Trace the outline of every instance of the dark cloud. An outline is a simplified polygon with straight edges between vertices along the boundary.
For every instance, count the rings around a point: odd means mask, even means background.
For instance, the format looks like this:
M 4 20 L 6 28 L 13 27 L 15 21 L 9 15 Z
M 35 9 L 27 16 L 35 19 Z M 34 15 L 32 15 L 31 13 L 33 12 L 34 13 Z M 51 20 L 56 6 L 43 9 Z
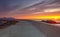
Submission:
M 30 5 L 35 3 L 36 2 L 40 0 L 0 0 L 0 14 L 3 13 L 1 14 L 5 13 L 9 13 L 7 12 L 14 10 L 18 8 L 22 8 Z
M 17 8 L 21 6 L 21 2 L 18 1 L 20 0 L 0 0 L 0 12 L 5 12 L 10 11 Z M 20 4 L 19 5 L 19 3 L 20 3 Z
M 56 2 L 60 4 L 60 0 L 56 0 L 52 3 L 56 3 Z
M 51 9 L 60 8 L 60 3 L 59 5 L 60 1 L 60 0 L 44 0 L 41 2 L 37 3 L 33 5 L 22 9 L 21 11 L 24 11 L 22 13 L 23 15 L 23 13 L 26 14 L 30 14 L 38 12 L 38 13 L 41 12 L 42 12 L 46 9 L 50 9 L 53 8 Z M 33 9 L 35 10 L 32 10 Z M 25 12 L 26 13 L 24 13 L 24 12 Z
M 30 14 L 35 12 L 38 12 L 43 10 L 47 8 L 57 8 L 58 7 L 58 8 L 60 7 L 60 0 L 0 0 L 0 14 L 2 16 L 3 15 L 4 16 L 6 14 L 6 16 L 8 16 L 7 14 L 10 14 L 11 15 L 13 13 L 13 16 L 14 14 L 17 14 L 17 15 L 19 14 L 19 15 L 22 14 L 23 15 L 23 14 L 26 14 L 27 15 L 27 14 Z M 50 6 L 47 6 L 47 5 L 50 5 Z M 21 8 L 23 8 L 22 10 Z M 33 10 L 32 10 L 33 7 Z M 17 9 L 17 12 L 16 9 Z M 52 5 L 53 4 L 53 5 Z M 54 4 L 55 4 L 55 5 Z M 21 9 L 21 10 L 20 9 Z M 11 12 L 12 11 L 12 12 Z
M 43 0 L 43 1 L 35 4 L 31 6 L 25 8 L 22 10 L 27 10 L 25 9 L 29 10 L 27 9 L 32 8 L 34 7 L 39 9 L 40 7 L 40 9 L 49 8 L 56 8 L 60 7 L 60 0 Z M 55 4 L 55 5 L 54 6 L 54 4 Z M 50 6 L 47 6 L 48 5 Z

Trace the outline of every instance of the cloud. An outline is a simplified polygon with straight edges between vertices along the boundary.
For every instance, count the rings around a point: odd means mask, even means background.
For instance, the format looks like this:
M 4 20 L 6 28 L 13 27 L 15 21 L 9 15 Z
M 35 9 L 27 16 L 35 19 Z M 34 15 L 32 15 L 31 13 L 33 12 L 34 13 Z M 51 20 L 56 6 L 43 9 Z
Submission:
M 27 7 L 37 3 L 43 0 L 0 0 L 0 17 L 2 14 L 2 16 L 6 15 L 7 16 L 11 14 L 15 14 L 13 15 L 18 14 L 24 14 L 25 13 L 26 15 L 26 12 L 19 10 L 25 7 Z M 15 11 L 16 11 L 16 12 L 15 13 Z
M 18 1 L 20 0 L 15 1 L 17 0 L 0 0 L 0 13 L 3 12 L 5 12 L 13 10 L 19 7 L 21 7 L 21 3 L 20 5 Z
M 60 11 L 60 8 L 56 8 L 52 9 L 46 9 L 42 12 L 55 12 Z
M 28 13 L 31 14 L 29 13 L 33 14 L 37 14 L 42 13 L 49 11 L 49 12 L 60 11 L 60 3 L 59 5 L 60 1 L 60 0 L 45 0 L 41 2 L 31 6 L 23 9 L 22 10 L 28 14 Z
M 45 12 L 48 8 L 50 12 L 51 10 L 50 9 L 52 9 L 52 10 L 57 8 L 57 9 L 60 8 L 60 0 L 0 0 L 0 15 L 4 16 L 4 15 L 8 16 L 21 15 L 19 16 L 24 15 L 30 15 L 37 14 L 44 13 L 44 10 Z

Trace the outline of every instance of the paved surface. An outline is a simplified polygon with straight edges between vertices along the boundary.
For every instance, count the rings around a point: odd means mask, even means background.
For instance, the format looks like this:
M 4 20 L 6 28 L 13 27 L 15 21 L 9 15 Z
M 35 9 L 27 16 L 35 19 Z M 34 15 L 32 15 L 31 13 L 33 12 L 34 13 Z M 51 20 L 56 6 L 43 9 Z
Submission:
M 40 33 L 40 29 L 39 31 L 35 26 L 31 25 L 33 24 L 26 21 L 21 21 L 15 25 L 13 25 L 5 29 L 1 30 L 0 31 L 0 37 L 45 37 L 43 33 L 41 31 Z
M 37 23 L 32 22 L 33 25 L 40 30 L 40 31 L 46 35 L 46 37 L 60 37 L 60 24 L 50 24 L 42 22 L 35 22 Z
M 52 25 L 45 23 L 32 21 L 21 21 L 19 22 L 15 25 L 13 25 L 5 29 L 1 30 L 0 31 L 0 37 L 60 37 L 60 26 L 57 25 L 57 27 L 54 23 L 54 26 L 52 23 Z

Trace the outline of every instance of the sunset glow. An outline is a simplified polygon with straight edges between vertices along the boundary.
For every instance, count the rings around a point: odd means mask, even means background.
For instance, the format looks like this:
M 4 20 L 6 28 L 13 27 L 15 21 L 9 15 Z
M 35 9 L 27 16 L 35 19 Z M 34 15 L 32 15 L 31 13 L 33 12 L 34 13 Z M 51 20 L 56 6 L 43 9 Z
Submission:
M 54 0 L 54 1 L 53 0 L 50 1 L 50 0 L 29 0 L 27 1 L 27 0 L 16 0 L 15 2 L 14 0 L 11 1 L 8 1 L 8 0 L 5 1 L 6 0 L 0 1 L 1 4 L 0 4 L 1 6 L 0 6 L 0 19 L 1 17 L 12 17 L 12 18 L 16 18 L 16 19 L 53 19 L 54 20 L 60 19 L 60 2 L 58 0 Z M 56 2 L 55 2 L 56 1 Z
M 52 20 L 56 20 L 60 19 L 60 16 L 19 16 L 21 17 L 18 16 L 14 18 L 21 19 L 29 19 L 36 20 L 43 19 Z
M 43 13 L 39 13 L 31 15 L 30 13 L 30 15 L 26 15 L 20 16 L 21 15 L 14 16 L 12 17 L 19 19 L 30 19 L 37 20 L 35 19 L 39 20 L 37 19 L 43 19 L 52 20 L 56 20 L 60 19 L 60 12 L 59 14 L 60 11 L 56 11 L 58 12 L 53 12 Z

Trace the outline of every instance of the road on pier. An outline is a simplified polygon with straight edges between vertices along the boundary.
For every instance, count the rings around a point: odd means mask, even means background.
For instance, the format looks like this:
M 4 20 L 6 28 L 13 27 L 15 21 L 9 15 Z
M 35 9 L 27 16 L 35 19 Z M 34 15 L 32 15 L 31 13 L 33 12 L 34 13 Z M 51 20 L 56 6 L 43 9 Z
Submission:
M 20 21 L 15 25 L 11 25 L 10 27 L 3 29 L 0 30 L 0 37 L 60 37 L 60 28 L 55 26 L 50 25 L 40 22 L 28 21 Z

